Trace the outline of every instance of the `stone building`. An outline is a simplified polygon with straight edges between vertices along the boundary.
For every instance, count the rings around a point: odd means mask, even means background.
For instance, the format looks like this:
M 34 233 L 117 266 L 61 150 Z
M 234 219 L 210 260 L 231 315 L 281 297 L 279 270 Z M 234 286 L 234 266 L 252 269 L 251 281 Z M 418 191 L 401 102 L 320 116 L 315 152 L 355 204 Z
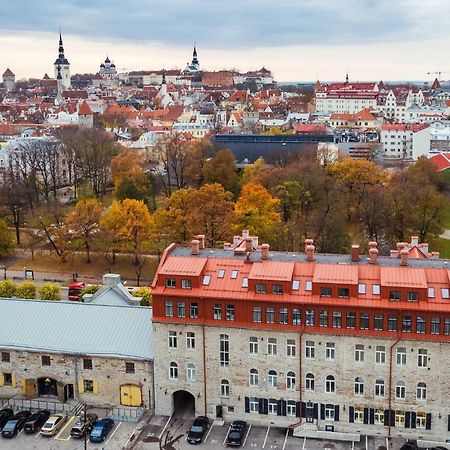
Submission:
M 153 411 L 153 367 L 151 309 L 132 306 L 111 306 L 92 303 L 88 304 L 75 302 L 57 302 L 37 300 L 2 299 L 2 313 L 0 317 L 0 397 L 5 399 L 13 397 L 29 399 L 52 396 L 63 402 L 73 399 L 97 406 L 142 406 Z
M 7 92 L 9 92 L 14 91 L 15 87 L 15 75 L 8 67 L 5 72 L 4 72 L 2 76 L 3 84 Z
M 243 419 L 251 423 L 294 428 L 294 435 L 358 441 L 361 435 L 403 436 L 412 439 L 432 439 L 444 442 L 450 431 L 450 386 L 446 374 L 450 366 L 450 286 L 447 266 L 437 253 L 429 253 L 427 244 L 419 244 L 415 237 L 410 244 L 400 242 L 389 258 L 379 256 L 376 242 L 369 244 L 369 257 L 360 257 L 359 246 L 353 246 L 351 255 L 316 255 L 312 240 L 305 241 L 305 253 L 269 252 L 268 244 L 258 245 L 258 239 L 245 232 L 220 249 L 204 249 L 204 236 L 198 236 L 187 249 L 171 245 L 163 254 L 153 285 L 153 317 L 155 360 L 155 409 L 158 414 L 170 414 L 179 401 L 190 404 L 195 413 L 232 420 Z

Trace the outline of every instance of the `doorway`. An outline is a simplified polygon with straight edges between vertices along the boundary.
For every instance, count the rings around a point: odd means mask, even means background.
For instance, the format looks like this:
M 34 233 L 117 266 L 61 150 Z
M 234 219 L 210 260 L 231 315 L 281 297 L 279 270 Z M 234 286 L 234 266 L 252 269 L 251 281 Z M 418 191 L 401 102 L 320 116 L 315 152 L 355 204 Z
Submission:
M 74 385 L 72 384 L 66 384 L 64 387 L 64 402 L 65 402 L 69 399 L 73 399 L 74 397 Z
M 141 388 L 138 386 L 130 384 L 120 386 L 120 396 L 122 405 L 127 406 L 137 407 L 142 405 L 142 395 Z
M 184 390 L 180 390 L 173 393 L 172 397 L 173 401 L 173 414 L 177 417 L 190 418 L 195 416 L 195 397 L 189 392 Z
M 38 395 L 41 396 L 57 396 L 57 381 L 48 377 L 44 378 L 39 378 L 38 381 Z

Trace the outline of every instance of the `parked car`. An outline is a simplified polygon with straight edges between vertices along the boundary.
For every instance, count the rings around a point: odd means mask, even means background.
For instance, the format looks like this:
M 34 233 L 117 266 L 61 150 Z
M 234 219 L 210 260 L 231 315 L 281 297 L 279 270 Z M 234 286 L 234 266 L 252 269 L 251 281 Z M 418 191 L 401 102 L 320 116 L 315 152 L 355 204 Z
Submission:
M 8 408 L 3 408 L 5 409 L 0 410 L 0 430 L 4 427 L 7 422 L 14 416 L 14 413 L 12 409 Z
M 247 428 L 247 422 L 238 420 L 232 422 L 230 428 L 227 438 L 227 446 L 238 446 L 242 445 L 245 437 L 245 433 Z
M 23 428 L 27 420 L 30 416 L 32 412 L 26 411 L 20 411 L 9 420 L 3 428 L 1 433 L 2 437 L 7 438 L 11 438 L 17 435 Z
M 418 450 L 418 445 L 414 442 L 410 441 L 405 443 L 404 443 L 400 449 L 401 450 Z
M 209 424 L 209 419 L 205 416 L 198 416 L 194 421 L 188 433 L 187 438 L 187 442 L 191 444 L 198 444 L 202 442 L 206 431 L 207 431 Z
M 106 437 L 114 425 L 114 421 L 108 418 L 104 418 L 99 421 L 97 421 L 92 430 L 90 436 L 90 442 L 100 442 L 104 441 Z
M 64 414 L 56 414 L 51 416 L 50 416 L 44 424 L 41 429 L 41 435 L 46 436 L 52 436 L 57 433 L 66 421 L 68 417 Z
M 90 432 L 97 421 L 99 417 L 95 414 L 86 414 L 86 421 L 84 415 L 80 416 L 72 428 L 70 433 L 73 438 L 82 438 Z
M 24 427 L 24 432 L 28 434 L 31 434 L 36 432 L 45 424 L 47 420 L 50 416 L 50 412 L 46 410 L 41 410 L 31 415 L 27 420 Z

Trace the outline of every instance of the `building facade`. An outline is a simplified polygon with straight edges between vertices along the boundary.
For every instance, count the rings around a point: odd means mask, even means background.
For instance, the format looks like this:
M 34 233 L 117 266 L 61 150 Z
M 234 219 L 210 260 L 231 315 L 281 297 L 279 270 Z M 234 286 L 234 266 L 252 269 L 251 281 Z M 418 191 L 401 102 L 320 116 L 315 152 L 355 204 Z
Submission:
M 381 128 L 380 141 L 382 145 L 382 153 L 384 159 L 405 159 L 414 160 L 421 156 L 425 156 L 429 154 L 431 140 L 430 125 L 426 123 L 384 123 Z
M 62 36 L 60 32 L 59 46 L 58 51 L 58 56 L 54 63 L 54 67 L 55 79 L 59 79 L 60 78 L 63 89 L 69 89 L 71 85 L 70 70 L 70 64 L 66 57 L 65 58 Z
M 369 258 L 361 258 L 355 245 L 351 255 L 316 255 L 311 240 L 306 242 L 306 254 L 270 253 L 268 245 L 259 246 L 256 238 L 244 235 L 222 249 L 204 249 L 202 235 L 193 241 L 190 248 L 169 247 L 164 253 L 153 284 L 155 359 L 155 409 L 158 414 L 170 414 L 180 398 L 191 404 L 196 413 L 230 420 L 243 418 L 251 423 L 292 427 L 297 436 L 324 437 L 330 432 L 351 438 L 361 434 L 445 440 L 450 433 L 450 385 L 446 380 L 450 335 L 449 273 L 444 262 L 415 240 L 409 245 L 401 242 L 391 257 L 379 257 L 376 243 L 370 243 Z

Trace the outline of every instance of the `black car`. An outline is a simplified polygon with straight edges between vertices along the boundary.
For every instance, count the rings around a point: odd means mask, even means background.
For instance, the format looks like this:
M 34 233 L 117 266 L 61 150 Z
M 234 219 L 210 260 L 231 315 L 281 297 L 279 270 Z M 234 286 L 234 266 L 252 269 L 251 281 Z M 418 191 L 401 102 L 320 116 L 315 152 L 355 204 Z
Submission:
M 207 431 L 209 423 L 209 419 L 205 416 L 198 416 L 195 420 L 190 429 L 187 436 L 187 442 L 191 444 L 198 444 L 202 442 L 206 431 Z
M 50 416 L 50 412 L 46 410 L 40 410 L 29 417 L 26 421 L 24 428 L 24 432 L 28 434 L 32 434 L 38 431 L 44 424 Z
M 7 438 L 11 438 L 17 435 L 21 431 L 32 412 L 26 411 L 20 411 L 9 420 L 3 428 L 1 433 L 2 437 Z
M 88 434 L 96 423 L 99 417 L 95 414 L 86 414 L 86 421 L 83 414 L 77 421 L 72 428 L 70 434 L 74 438 L 81 438 Z
M 7 422 L 14 416 L 14 414 L 13 410 L 9 408 L 5 408 L 5 409 L 0 410 L 0 430 L 4 427 Z
M 401 450 L 418 450 L 418 445 L 414 442 L 405 442 L 400 449 Z
M 247 429 L 247 422 L 238 420 L 232 422 L 230 428 L 227 438 L 227 446 L 241 446 L 243 442 L 245 437 L 245 433 Z

